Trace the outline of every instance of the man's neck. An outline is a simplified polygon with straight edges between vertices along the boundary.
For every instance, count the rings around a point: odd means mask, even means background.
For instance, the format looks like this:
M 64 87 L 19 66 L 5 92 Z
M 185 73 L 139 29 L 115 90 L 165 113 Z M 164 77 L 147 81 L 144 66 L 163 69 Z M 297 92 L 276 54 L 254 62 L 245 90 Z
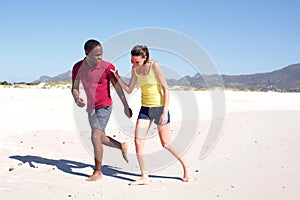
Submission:
M 84 63 L 89 69 L 93 69 L 97 67 L 97 65 L 93 65 L 95 64 L 89 62 L 86 58 L 86 56 L 83 61 Z

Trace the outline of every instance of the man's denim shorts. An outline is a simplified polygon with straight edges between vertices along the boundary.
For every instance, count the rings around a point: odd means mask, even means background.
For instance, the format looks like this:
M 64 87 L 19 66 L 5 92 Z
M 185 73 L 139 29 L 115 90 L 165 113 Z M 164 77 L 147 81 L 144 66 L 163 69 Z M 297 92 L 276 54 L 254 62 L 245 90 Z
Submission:
M 101 131 L 105 131 L 105 129 L 109 120 L 112 110 L 112 106 L 107 106 L 100 108 L 96 108 L 92 110 L 87 110 L 88 114 L 89 123 L 91 127 L 91 128 L 95 128 L 101 130 Z

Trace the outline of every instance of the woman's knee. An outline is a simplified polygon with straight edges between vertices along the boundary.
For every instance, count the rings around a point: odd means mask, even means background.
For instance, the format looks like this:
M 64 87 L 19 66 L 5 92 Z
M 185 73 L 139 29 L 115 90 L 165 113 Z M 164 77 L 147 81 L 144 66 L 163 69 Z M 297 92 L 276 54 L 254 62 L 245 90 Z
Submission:
M 135 145 L 137 146 L 141 145 L 142 141 L 141 143 L 141 139 L 136 137 L 134 140 Z
M 168 149 L 169 149 L 169 143 L 165 142 L 166 141 L 161 141 L 161 144 L 163 148 Z
M 140 138 L 136 138 L 134 139 L 135 145 L 137 148 L 143 148 L 145 141 L 145 139 Z

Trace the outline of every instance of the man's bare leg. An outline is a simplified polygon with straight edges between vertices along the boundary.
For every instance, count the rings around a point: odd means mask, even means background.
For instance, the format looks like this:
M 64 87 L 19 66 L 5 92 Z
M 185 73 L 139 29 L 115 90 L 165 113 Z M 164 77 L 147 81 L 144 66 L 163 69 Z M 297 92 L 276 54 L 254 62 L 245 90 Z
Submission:
M 92 143 L 94 148 L 95 166 L 93 174 L 86 180 L 89 181 L 95 181 L 101 179 L 102 177 L 101 167 L 103 155 L 103 148 L 102 143 L 101 136 L 104 132 L 98 129 L 92 129 Z
M 125 142 L 121 143 L 112 138 L 108 136 L 103 132 L 102 139 L 102 143 L 105 145 L 116 148 L 120 150 L 121 150 L 122 155 L 125 161 L 128 162 L 129 162 L 128 157 L 127 150 L 128 152 L 128 144 Z
M 125 141 L 124 143 L 121 143 L 121 149 L 122 155 L 124 159 L 127 163 L 129 162 L 128 155 L 128 145 Z
M 88 181 L 96 181 L 101 179 L 102 177 L 101 166 L 101 162 L 95 158 L 95 168 L 93 174 L 87 179 L 85 180 Z

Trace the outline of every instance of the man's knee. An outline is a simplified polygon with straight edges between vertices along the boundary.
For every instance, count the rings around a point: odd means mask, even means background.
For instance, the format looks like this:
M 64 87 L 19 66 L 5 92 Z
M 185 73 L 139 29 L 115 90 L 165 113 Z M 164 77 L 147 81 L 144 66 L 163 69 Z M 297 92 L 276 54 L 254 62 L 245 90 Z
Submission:
M 92 129 L 92 137 L 91 138 L 93 142 L 100 141 L 102 140 L 103 136 L 104 135 L 106 134 L 102 131 L 98 129 Z

